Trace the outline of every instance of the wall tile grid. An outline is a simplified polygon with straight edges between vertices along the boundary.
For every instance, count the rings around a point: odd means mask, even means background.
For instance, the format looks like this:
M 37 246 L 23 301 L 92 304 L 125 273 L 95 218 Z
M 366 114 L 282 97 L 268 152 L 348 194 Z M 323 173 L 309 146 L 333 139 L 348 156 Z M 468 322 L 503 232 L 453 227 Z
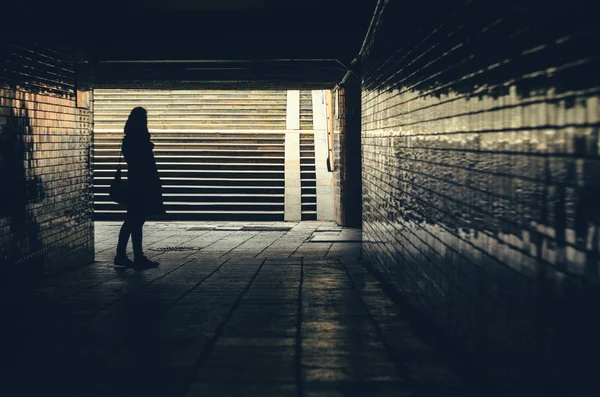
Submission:
M 334 159 L 334 178 L 333 194 L 335 221 L 340 225 L 344 225 L 345 219 L 345 213 L 344 202 L 345 194 L 343 181 L 345 178 L 345 153 L 341 152 L 345 149 L 345 101 L 344 88 L 340 88 L 333 92 L 334 100 L 334 147 L 333 151 Z M 335 105 L 337 100 L 337 107 Z
M 0 271 L 45 274 L 92 261 L 94 257 L 91 194 L 91 173 L 90 152 L 92 141 L 92 118 L 90 109 L 76 107 L 76 60 L 62 51 L 45 45 L 28 43 L 0 42 L 0 51 L 4 56 L 0 70 L 0 190 Z
M 360 131 L 360 81 L 353 76 L 334 92 L 334 168 L 333 173 L 334 191 L 334 203 L 335 219 L 338 224 L 355 228 L 361 228 L 361 172 L 360 149 L 361 140 Z
M 374 268 L 406 298 L 467 348 L 489 361 L 491 375 L 506 384 L 525 385 L 533 379 L 550 379 L 549 387 L 559 384 L 577 388 L 594 376 L 585 360 L 598 353 L 598 300 L 600 241 L 600 146 L 599 135 L 600 115 L 600 66 L 598 25 L 588 18 L 583 4 L 565 2 L 537 7 L 535 2 L 450 1 L 430 12 L 415 15 L 420 28 L 408 33 L 401 22 L 406 18 L 405 2 L 391 0 L 384 3 L 363 55 L 362 108 L 363 252 Z

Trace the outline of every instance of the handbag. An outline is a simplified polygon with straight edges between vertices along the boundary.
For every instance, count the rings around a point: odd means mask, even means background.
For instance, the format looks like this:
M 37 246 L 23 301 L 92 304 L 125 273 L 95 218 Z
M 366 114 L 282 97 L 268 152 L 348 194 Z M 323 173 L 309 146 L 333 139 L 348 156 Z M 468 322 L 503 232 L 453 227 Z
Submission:
M 122 144 L 121 146 L 121 151 L 120 151 L 118 167 L 116 171 L 115 176 L 110 186 L 109 195 L 111 199 L 119 204 L 126 206 L 128 205 L 128 186 L 127 182 L 122 179 L 121 165 L 122 149 Z

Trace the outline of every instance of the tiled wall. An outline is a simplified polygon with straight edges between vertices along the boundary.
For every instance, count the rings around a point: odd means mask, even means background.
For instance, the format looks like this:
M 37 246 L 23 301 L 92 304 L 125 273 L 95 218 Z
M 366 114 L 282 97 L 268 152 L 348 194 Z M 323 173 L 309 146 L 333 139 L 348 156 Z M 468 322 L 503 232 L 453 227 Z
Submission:
M 347 80 L 345 87 L 345 138 L 344 147 L 346 158 L 346 179 L 345 188 L 346 192 L 345 197 L 345 226 L 357 228 L 361 228 L 362 199 L 361 192 L 362 188 L 361 171 L 362 167 L 361 152 L 361 90 L 360 81 L 358 77 L 354 75 Z
M 360 194 L 361 188 L 360 133 L 360 84 L 357 78 L 352 77 L 341 87 L 333 93 L 334 98 L 334 199 L 335 220 L 338 224 L 350 227 L 361 228 L 361 198 Z
M 25 42 L 0 41 L 0 52 L 3 56 L 0 65 L 0 274 L 42 275 L 60 271 L 65 268 L 91 262 L 94 257 L 91 197 L 91 174 L 90 151 L 92 142 L 91 113 L 88 102 L 90 75 L 80 60 L 74 58 L 67 49 Z
M 364 254 L 383 278 L 391 283 L 414 305 L 466 347 L 485 359 L 494 378 L 505 385 L 525 386 L 535 380 L 541 386 L 583 390 L 593 381 L 599 349 L 600 165 L 600 36 L 597 23 L 584 2 L 467 1 L 427 2 L 417 14 L 401 0 L 384 1 L 363 56 L 362 109 L 363 210 Z
M 345 221 L 345 209 L 344 205 L 345 193 L 344 184 L 346 168 L 346 158 L 344 150 L 345 148 L 345 88 L 340 88 L 337 90 L 333 91 L 334 113 L 334 146 L 333 150 L 334 160 L 334 177 L 333 196 L 335 221 L 340 225 L 344 225 Z

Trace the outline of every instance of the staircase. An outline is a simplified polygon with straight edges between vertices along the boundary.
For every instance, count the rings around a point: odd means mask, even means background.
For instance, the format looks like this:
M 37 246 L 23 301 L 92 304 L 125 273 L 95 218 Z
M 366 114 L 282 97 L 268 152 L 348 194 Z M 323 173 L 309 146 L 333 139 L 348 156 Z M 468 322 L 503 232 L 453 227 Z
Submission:
M 300 90 L 300 130 L 313 130 L 312 94 L 312 90 Z
M 315 166 L 315 155 L 313 123 L 313 115 L 312 90 L 300 90 L 300 127 L 301 131 L 300 136 L 301 181 L 301 220 L 317 220 L 317 215 L 316 173 Z
M 155 144 L 154 152 L 163 185 L 163 196 L 168 214 L 161 219 L 184 220 L 241 220 L 280 221 L 284 219 L 284 145 L 286 122 L 286 91 L 198 91 L 110 90 L 96 89 L 94 94 L 94 206 L 96 219 L 121 219 L 126 210 L 110 200 L 108 192 L 118 161 L 123 128 L 131 109 L 139 105 L 147 109 L 149 129 Z
M 317 203 L 316 180 L 315 158 L 314 135 L 314 131 L 304 131 L 300 133 L 300 141 L 301 195 L 301 220 L 317 220 Z

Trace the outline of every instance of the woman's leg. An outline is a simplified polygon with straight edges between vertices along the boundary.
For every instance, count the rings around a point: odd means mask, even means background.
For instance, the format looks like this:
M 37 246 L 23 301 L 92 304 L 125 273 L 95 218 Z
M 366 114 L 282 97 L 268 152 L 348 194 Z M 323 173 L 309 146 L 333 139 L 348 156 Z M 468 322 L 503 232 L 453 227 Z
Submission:
M 133 249 L 135 258 L 143 258 L 143 233 L 142 229 L 146 219 L 144 215 L 137 214 L 130 217 L 131 223 L 131 232 Z
M 117 256 L 126 256 L 126 252 L 127 246 L 131 232 L 131 225 L 128 215 L 122 226 L 120 230 L 118 238 L 117 251 Z

